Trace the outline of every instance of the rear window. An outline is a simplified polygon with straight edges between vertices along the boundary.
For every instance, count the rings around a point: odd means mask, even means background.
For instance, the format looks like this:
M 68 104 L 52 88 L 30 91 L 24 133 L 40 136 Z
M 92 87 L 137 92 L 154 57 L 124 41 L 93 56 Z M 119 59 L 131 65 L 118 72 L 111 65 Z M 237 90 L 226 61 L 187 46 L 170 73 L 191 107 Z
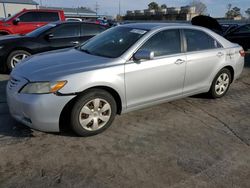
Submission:
M 188 52 L 197 51 L 213 49 L 217 48 L 221 48 L 222 46 L 213 38 L 204 32 L 203 31 L 188 29 L 186 30 L 184 30 L 186 39 L 187 41 L 187 50 Z
M 246 25 L 242 26 L 235 31 L 237 33 L 250 33 L 250 25 Z
M 51 22 L 60 20 L 59 16 L 57 12 L 37 12 L 38 20 L 42 22 Z

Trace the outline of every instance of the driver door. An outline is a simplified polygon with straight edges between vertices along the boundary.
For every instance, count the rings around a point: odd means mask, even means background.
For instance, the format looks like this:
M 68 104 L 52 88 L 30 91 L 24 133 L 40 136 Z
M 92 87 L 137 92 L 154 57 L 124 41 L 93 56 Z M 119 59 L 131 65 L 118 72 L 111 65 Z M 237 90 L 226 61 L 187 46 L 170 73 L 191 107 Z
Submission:
M 180 32 L 178 29 L 174 29 L 168 30 L 161 31 L 157 33 L 153 36 L 145 43 L 142 46 L 139 50 L 143 50 L 152 51 L 155 53 L 155 58 L 152 60 L 142 60 L 138 62 L 132 60 L 125 65 L 125 83 L 126 87 L 127 107 L 132 108 L 162 101 L 175 97 L 182 96 L 185 72 L 186 60 L 186 56 L 180 52 L 182 52 Z
M 54 28 L 48 33 L 46 34 L 48 37 L 47 39 L 50 50 L 54 50 L 64 48 L 73 47 L 79 44 L 80 44 L 80 23 L 66 23 Z
M 36 12 L 27 12 L 18 17 L 19 21 L 13 28 L 14 32 L 14 33 L 19 34 L 24 34 L 29 33 L 29 32 L 34 30 L 44 25 L 39 22 L 39 19 Z

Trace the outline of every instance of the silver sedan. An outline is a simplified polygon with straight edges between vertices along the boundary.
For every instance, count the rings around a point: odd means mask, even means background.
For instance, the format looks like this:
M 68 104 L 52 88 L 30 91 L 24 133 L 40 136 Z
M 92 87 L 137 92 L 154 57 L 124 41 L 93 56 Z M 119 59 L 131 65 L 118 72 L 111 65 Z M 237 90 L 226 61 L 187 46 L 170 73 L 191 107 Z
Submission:
M 149 23 L 145 24 L 130 24 L 113 28 L 95 37 L 77 48 L 60 50 L 36 55 L 25 60 L 12 71 L 10 80 L 7 87 L 7 96 L 10 112 L 15 119 L 32 128 L 48 132 L 60 132 L 60 124 L 67 118 L 72 129 L 81 136 L 88 136 L 98 134 L 110 126 L 116 115 L 177 99 L 201 93 L 209 93 L 212 98 L 219 98 L 224 96 L 227 92 L 231 83 L 240 76 L 244 65 L 244 52 L 241 46 L 230 42 L 208 29 L 189 25 Z

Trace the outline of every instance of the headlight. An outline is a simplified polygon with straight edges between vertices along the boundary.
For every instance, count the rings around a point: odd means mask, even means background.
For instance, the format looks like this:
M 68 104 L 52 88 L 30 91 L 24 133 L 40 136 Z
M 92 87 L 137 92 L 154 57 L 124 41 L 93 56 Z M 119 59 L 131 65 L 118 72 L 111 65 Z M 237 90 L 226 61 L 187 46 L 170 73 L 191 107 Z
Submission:
M 54 93 L 63 88 L 67 82 L 68 81 L 58 81 L 56 82 L 41 82 L 29 83 L 22 88 L 24 89 L 21 89 L 20 93 L 29 94 L 43 94 Z
M 5 46 L 0 46 L 0 51 L 3 47 Z

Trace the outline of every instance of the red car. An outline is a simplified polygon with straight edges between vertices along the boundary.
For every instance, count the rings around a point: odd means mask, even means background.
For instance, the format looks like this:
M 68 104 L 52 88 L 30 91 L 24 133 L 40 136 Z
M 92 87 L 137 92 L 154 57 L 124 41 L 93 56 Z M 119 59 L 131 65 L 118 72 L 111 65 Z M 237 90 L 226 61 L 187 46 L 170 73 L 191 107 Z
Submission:
M 0 35 L 17 34 L 25 34 L 30 32 L 42 26 L 48 24 L 46 23 L 62 20 L 60 21 L 65 21 L 65 16 L 63 11 L 61 10 L 57 10 L 37 9 L 24 9 L 24 10 L 14 15 L 13 16 L 0 21 Z

